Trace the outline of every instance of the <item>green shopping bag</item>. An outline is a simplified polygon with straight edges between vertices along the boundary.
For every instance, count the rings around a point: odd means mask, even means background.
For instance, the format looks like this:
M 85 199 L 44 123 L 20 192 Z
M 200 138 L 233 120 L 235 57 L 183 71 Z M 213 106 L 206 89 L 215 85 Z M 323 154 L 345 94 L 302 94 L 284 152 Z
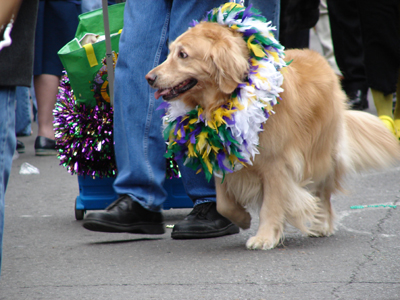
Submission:
M 63 65 L 68 75 L 72 89 L 76 98 L 76 103 L 84 104 L 92 107 L 103 101 L 109 102 L 108 79 L 106 61 L 106 46 L 104 36 L 103 13 L 101 8 L 93 11 L 79 15 L 79 24 L 74 39 L 67 43 L 64 47 L 59 50 L 58 54 Z M 113 52 L 113 61 L 115 66 L 119 50 L 119 44 L 120 36 L 123 26 L 123 16 L 125 3 L 120 3 L 108 7 L 110 33 L 111 35 L 111 44 Z

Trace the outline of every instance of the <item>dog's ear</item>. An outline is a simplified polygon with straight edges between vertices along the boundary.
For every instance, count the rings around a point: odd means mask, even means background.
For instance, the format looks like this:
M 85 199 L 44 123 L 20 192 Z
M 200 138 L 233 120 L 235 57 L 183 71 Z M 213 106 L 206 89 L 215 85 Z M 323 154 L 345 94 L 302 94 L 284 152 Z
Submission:
M 228 95 L 233 92 L 239 83 L 241 83 L 248 72 L 249 66 L 248 59 L 249 55 L 246 43 L 244 41 L 241 36 L 229 35 L 218 41 L 213 45 L 210 54 L 213 63 L 215 68 L 213 68 L 215 74 L 212 74 L 219 85 L 220 90 Z

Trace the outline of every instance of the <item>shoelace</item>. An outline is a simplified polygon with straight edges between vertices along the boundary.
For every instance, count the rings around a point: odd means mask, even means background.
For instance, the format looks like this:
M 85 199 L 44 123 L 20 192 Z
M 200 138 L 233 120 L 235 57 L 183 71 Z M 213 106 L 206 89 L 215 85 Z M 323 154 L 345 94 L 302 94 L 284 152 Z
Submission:
M 190 215 L 199 216 L 197 217 L 201 218 L 205 219 L 207 214 L 212 206 L 213 206 L 213 203 L 211 202 L 207 203 L 196 205 L 193 209 L 189 214 Z
M 122 202 L 127 203 L 128 207 L 129 208 L 130 208 L 132 204 L 132 200 L 127 199 L 127 197 L 121 197 L 119 198 L 110 204 L 106 209 L 108 211 L 117 206 Z

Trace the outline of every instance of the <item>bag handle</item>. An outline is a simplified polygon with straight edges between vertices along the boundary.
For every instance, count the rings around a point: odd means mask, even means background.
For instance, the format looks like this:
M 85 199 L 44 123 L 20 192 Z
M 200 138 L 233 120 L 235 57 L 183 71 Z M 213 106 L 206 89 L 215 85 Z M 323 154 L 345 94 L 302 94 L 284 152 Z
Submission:
M 90 43 L 83 45 L 83 47 L 85 50 L 90 67 L 93 67 L 98 65 L 98 62 L 96 57 L 95 54 L 93 46 L 91 43 Z
M 108 77 L 108 81 L 109 85 L 108 84 L 110 99 L 110 105 L 113 106 L 114 98 L 114 71 L 112 53 L 111 41 L 110 32 L 109 22 L 108 9 L 108 1 L 106 0 L 102 0 L 103 19 L 105 36 L 106 46 L 106 61 Z

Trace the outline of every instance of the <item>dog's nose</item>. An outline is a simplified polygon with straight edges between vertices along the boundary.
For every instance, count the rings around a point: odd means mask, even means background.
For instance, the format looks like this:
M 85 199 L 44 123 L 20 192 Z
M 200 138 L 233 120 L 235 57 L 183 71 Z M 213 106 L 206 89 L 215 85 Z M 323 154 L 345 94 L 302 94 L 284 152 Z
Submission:
M 148 73 L 145 77 L 148 82 L 150 86 L 153 86 L 157 78 L 158 77 L 154 74 L 150 73 Z

